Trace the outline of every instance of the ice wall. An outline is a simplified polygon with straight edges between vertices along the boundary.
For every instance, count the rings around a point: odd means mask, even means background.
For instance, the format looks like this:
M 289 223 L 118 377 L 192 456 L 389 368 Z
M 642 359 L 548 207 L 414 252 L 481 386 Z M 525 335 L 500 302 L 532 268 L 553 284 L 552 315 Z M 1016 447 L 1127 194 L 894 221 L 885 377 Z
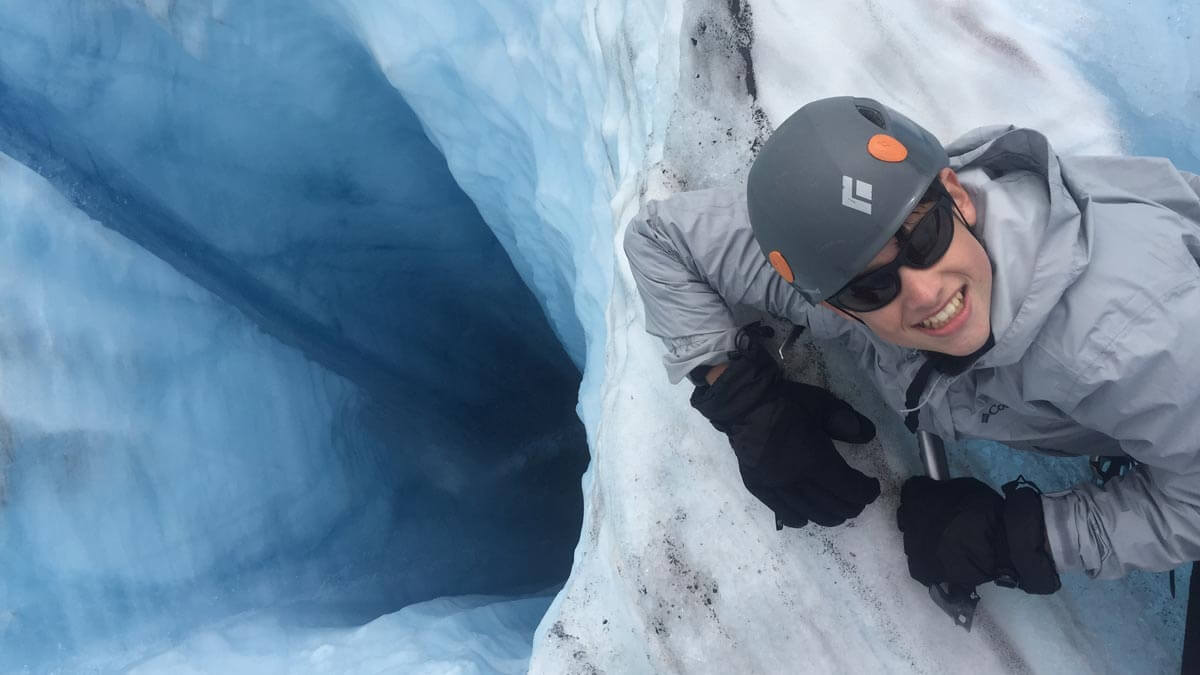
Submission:
M 525 673 L 530 658 L 530 636 L 549 603 L 549 596 L 498 598 L 471 596 L 439 599 L 412 605 L 353 629 L 321 627 L 300 629 L 269 613 L 248 613 L 192 633 L 181 644 L 141 662 L 129 671 L 133 674 L 168 673 L 172 675 L 223 673 L 326 673 L 333 675 L 352 673 L 403 673 L 407 675 L 443 675 L 447 673 Z
M 497 240 L 455 183 L 410 109 L 356 40 L 330 15 L 304 3 L 0 2 L 0 268 L 5 279 L 0 312 L 0 671 L 116 669 L 182 638 L 198 626 L 252 609 L 287 627 L 351 625 L 435 596 L 538 591 L 565 578 L 581 515 L 578 478 L 587 459 L 583 430 L 573 412 L 580 374 Z
M 592 434 L 599 424 L 596 399 L 605 355 L 604 319 L 613 275 L 612 201 L 616 195 L 629 204 L 646 188 L 645 168 L 660 150 L 677 73 L 677 1 L 634 3 L 508 0 L 439 4 L 344 0 L 345 18 L 389 79 L 421 119 L 432 141 L 444 152 L 452 173 L 487 221 L 563 336 L 569 351 L 587 364 L 579 411 Z

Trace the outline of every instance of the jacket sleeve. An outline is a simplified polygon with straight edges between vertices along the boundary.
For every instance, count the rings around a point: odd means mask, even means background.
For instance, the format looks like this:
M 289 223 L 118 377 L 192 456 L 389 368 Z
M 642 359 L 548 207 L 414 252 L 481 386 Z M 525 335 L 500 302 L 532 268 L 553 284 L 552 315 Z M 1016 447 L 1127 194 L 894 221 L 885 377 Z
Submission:
M 647 331 L 663 340 L 668 350 L 664 360 L 671 383 L 676 383 L 697 366 L 714 364 L 727 360 L 727 353 L 735 348 L 736 325 L 731 307 L 741 303 L 799 323 L 806 321 L 809 305 L 771 268 L 753 237 L 741 189 L 715 189 L 676 194 L 666 200 L 648 202 L 629 225 L 624 238 L 624 249 L 644 304 Z
M 1075 407 L 1067 412 L 1082 424 L 1117 439 L 1125 453 L 1142 463 L 1131 472 L 1110 481 L 1103 489 L 1087 483 L 1065 492 L 1043 495 L 1047 532 L 1053 555 L 1060 571 L 1080 570 L 1095 578 L 1116 578 L 1133 569 L 1160 571 L 1200 558 L 1200 351 L 1195 348 L 1195 336 L 1200 334 L 1200 272 L 1146 306 L 1116 339 L 1107 344 L 1086 381 L 1076 381 Z
M 1187 182 L 1192 191 L 1196 193 L 1197 197 L 1200 198 L 1200 176 L 1186 171 L 1178 171 L 1186 182 Z

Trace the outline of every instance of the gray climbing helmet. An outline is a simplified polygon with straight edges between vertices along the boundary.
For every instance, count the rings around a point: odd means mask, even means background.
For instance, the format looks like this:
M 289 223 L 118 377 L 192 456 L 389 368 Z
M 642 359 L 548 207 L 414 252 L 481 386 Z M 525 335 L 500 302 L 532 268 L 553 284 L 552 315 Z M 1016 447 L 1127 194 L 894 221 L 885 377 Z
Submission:
M 747 190 L 749 217 L 755 238 L 773 267 L 813 305 L 829 298 L 863 270 L 900 227 L 940 171 L 950 163 L 943 147 L 929 132 L 897 112 L 871 99 L 845 96 L 819 100 L 805 105 L 783 122 L 768 139 L 749 171 Z

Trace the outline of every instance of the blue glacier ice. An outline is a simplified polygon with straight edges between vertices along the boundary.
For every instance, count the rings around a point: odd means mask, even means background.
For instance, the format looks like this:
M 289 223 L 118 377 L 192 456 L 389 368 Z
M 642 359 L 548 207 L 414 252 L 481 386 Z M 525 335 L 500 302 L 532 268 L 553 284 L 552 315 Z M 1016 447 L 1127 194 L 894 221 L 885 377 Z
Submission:
M 271 608 L 292 623 L 361 624 L 406 605 L 447 595 L 530 592 L 562 582 L 580 524 L 578 478 L 586 462 L 585 437 L 574 411 L 579 372 L 535 300 L 409 108 L 358 43 L 315 10 L 298 6 L 229 7 L 216 17 L 204 3 L 154 5 L 5 2 L 0 7 L 0 184 L 3 292 L 0 483 L 0 670 L 123 666 L 205 624 L 250 609 Z
M 466 0 L 450 3 L 371 0 L 0 0 L 0 375 L 0 671 L 39 672 L 783 672 L 801 663 L 813 671 L 1168 672 L 1177 668 L 1183 602 L 1167 596 L 1163 574 L 1102 583 L 1073 578 L 1050 600 L 986 588 L 979 629 L 962 635 L 907 578 L 890 518 L 899 479 L 917 469 L 910 438 L 855 381 L 842 353 L 797 358 L 796 374 L 821 380 L 881 418 L 881 442 L 849 456 L 884 479 L 884 496 L 850 527 L 777 533 L 739 483 L 725 441 L 687 407 L 687 388 L 668 386 L 618 246 L 625 223 L 648 196 L 739 179 L 762 136 L 791 109 L 816 96 L 852 92 L 888 99 L 946 139 L 980 123 L 1012 122 L 1044 128 L 1064 150 L 1165 154 L 1192 171 L 1200 169 L 1197 11 L 1184 0 L 948 3 L 851 1 L 817 9 L 784 3 L 653 0 Z M 1027 458 L 989 443 L 956 449 L 952 467 L 999 482 L 1020 471 L 1062 488 L 1083 477 L 1080 466 Z

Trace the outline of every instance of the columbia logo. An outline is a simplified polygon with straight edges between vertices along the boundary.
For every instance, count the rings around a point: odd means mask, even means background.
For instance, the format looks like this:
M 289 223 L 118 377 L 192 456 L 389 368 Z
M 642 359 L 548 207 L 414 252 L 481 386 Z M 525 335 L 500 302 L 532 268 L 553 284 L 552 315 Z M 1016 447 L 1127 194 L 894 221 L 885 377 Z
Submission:
M 981 422 L 985 424 L 988 423 L 990 418 L 1008 409 L 1008 406 L 1003 404 L 994 404 L 986 411 L 981 414 Z
M 872 207 L 871 202 L 873 189 L 871 184 L 861 180 L 854 179 L 849 176 L 842 176 L 842 205 L 857 210 L 868 215 L 872 214 Z

